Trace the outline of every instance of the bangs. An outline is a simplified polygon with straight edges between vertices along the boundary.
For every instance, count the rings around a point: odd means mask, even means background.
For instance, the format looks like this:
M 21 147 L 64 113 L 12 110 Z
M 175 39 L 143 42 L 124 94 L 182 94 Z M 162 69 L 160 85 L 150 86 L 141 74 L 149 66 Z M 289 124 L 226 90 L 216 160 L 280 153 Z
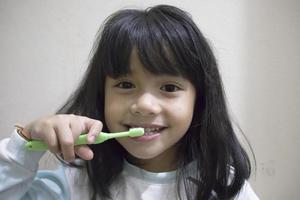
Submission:
M 103 61 L 105 61 L 104 69 L 103 70 L 106 75 L 114 78 L 131 73 L 130 72 L 130 56 L 134 48 L 135 48 L 139 58 L 146 70 L 154 74 L 165 74 L 186 77 L 184 78 L 192 79 L 193 71 L 193 65 L 197 63 L 197 58 L 193 52 L 193 44 L 187 28 L 184 27 L 184 22 L 179 19 L 176 19 L 176 15 L 149 8 L 151 9 L 145 11 L 131 10 L 123 10 L 116 13 L 109 18 L 106 23 L 102 33 L 101 40 L 105 37 L 105 41 L 100 41 L 100 43 L 103 47 Z

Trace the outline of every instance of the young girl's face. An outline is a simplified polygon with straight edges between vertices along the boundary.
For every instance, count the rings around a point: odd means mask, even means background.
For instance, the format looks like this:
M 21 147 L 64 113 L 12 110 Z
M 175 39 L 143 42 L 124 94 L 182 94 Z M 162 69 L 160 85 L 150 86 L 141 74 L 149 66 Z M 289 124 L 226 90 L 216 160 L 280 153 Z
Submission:
M 105 120 L 108 128 L 111 132 L 124 131 L 134 127 L 141 127 L 145 128 L 145 135 L 137 138 L 120 138 L 116 140 L 134 157 L 143 161 L 143 168 L 152 171 L 163 171 L 175 169 L 176 155 L 176 144 L 186 133 L 191 123 L 196 95 L 195 89 L 190 81 L 182 77 L 167 75 L 156 75 L 149 72 L 142 65 L 134 49 L 130 58 L 130 63 L 131 73 L 115 79 L 107 77 L 105 83 Z

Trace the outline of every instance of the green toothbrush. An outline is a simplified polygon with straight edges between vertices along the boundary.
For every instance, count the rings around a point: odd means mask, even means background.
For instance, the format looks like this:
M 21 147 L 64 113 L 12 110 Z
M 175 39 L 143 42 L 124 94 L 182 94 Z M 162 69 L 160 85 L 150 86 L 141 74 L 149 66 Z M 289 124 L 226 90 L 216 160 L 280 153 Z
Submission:
M 101 132 L 97 137 L 94 143 L 94 144 L 98 144 L 110 139 L 114 138 L 125 137 L 136 137 L 144 135 L 144 128 L 133 128 L 128 131 L 115 133 L 109 133 Z M 48 148 L 47 144 L 40 140 L 34 140 L 27 142 L 25 145 L 28 150 L 37 151 L 44 151 L 48 149 Z M 87 134 L 81 134 L 77 140 L 76 140 L 74 145 L 80 145 L 87 144 Z

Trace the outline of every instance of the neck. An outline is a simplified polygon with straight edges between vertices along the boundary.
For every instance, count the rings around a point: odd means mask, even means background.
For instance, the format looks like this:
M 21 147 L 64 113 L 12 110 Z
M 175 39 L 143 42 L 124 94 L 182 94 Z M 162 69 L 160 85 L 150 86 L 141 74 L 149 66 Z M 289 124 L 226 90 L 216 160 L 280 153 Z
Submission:
M 141 168 L 147 171 L 152 172 L 157 172 L 155 173 L 161 172 L 165 172 L 172 171 L 176 170 L 178 165 L 177 166 L 176 151 L 177 149 L 173 147 L 167 150 L 161 154 L 153 158 L 149 159 L 139 159 L 134 157 L 129 154 L 128 154 L 126 158 L 128 162 Z

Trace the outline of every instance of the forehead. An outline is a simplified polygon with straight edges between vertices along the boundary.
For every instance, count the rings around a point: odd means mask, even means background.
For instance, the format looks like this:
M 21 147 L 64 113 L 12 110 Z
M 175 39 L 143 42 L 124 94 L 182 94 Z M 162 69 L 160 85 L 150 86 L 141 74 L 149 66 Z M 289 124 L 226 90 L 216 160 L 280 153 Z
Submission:
M 146 69 L 140 59 L 137 53 L 137 49 L 135 48 L 134 47 L 130 55 L 129 62 L 129 69 L 128 73 L 131 74 L 135 74 L 141 72 L 139 71 L 143 71 L 145 73 L 152 73 Z
M 189 86 L 193 87 L 193 85 L 190 81 L 190 80 L 182 76 L 181 74 L 177 75 L 165 73 L 155 74 L 147 69 L 142 63 L 137 53 L 137 49 L 133 49 L 133 50 L 130 56 L 129 69 L 128 73 L 121 76 L 118 78 L 127 78 L 136 80 L 144 82 L 146 84 L 154 83 L 155 84 L 160 84 L 163 82 L 175 82 L 179 84 L 180 83 L 181 85 L 186 87 Z
M 115 70 L 119 71 L 119 76 L 130 74 L 141 73 L 139 72 L 149 73 L 153 75 L 166 75 L 179 76 L 183 76 L 183 74 L 178 67 L 176 67 L 174 63 L 170 62 L 163 62 L 161 61 L 165 59 L 149 57 L 146 56 L 140 51 L 135 47 L 133 47 L 130 54 L 128 58 L 128 64 L 121 67 L 124 68 L 119 70 L 115 69 Z M 168 61 L 173 59 L 170 58 L 170 52 Z M 122 71 L 123 73 L 120 72 Z

